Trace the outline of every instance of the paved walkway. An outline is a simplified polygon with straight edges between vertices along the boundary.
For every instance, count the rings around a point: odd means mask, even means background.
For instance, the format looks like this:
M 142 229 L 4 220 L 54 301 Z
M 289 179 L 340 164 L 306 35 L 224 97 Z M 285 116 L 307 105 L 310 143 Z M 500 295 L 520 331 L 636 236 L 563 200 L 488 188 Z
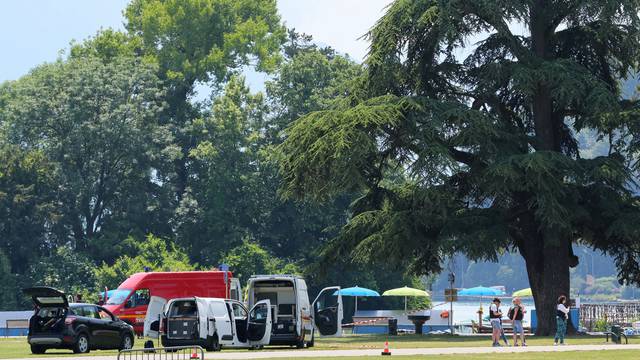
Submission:
M 640 350 L 640 344 L 624 345 L 606 345 L 582 345 L 552 346 L 508 347 L 495 348 L 489 347 L 465 347 L 443 348 L 418 348 L 390 349 L 393 355 L 436 355 L 469 354 L 506 353 L 539 352 L 593 351 L 632 350 Z M 227 352 L 224 351 L 215 353 L 211 352 L 205 354 L 205 359 L 263 359 L 286 358 L 327 357 L 347 357 L 380 356 L 381 349 L 373 350 L 369 349 L 347 350 L 292 350 Z M 67 357 L 57 357 L 45 356 L 47 357 L 35 358 L 31 357 L 17 360 L 67 360 L 71 358 Z M 82 357 L 88 360 L 115 360 L 117 356 L 91 356 L 89 357 Z

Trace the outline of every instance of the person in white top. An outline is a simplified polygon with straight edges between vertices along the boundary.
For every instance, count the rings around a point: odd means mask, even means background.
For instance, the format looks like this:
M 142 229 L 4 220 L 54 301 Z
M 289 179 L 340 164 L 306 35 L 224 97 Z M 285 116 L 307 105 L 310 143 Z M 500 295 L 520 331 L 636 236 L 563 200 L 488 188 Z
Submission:
M 492 328 L 492 339 L 494 348 L 501 345 L 499 343 L 502 331 L 501 322 L 502 313 L 499 307 L 500 305 L 500 299 L 495 298 L 492 304 L 489 309 L 490 313 L 489 315 Z
M 557 305 L 556 315 L 557 321 L 557 329 L 556 334 L 554 340 L 554 346 L 558 345 L 558 343 L 561 345 L 566 345 L 564 339 L 566 332 L 570 309 L 567 305 L 567 297 L 563 295 L 558 298 Z

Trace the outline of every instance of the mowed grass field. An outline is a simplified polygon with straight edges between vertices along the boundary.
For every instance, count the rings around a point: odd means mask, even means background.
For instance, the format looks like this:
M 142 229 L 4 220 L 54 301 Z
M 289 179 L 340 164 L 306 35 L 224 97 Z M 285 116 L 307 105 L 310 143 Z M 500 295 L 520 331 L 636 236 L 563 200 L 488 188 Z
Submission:
M 338 338 L 327 338 L 317 339 L 315 349 L 373 349 L 378 348 L 382 349 L 384 342 L 388 340 L 391 348 L 438 348 L 461 347 L 489 347 L 491 343 L 490 335 L 482 336 L 473 336 L 425 335 L 403 335 L 390 337 L 386 335 L 352 335 Z M 590 345 L 605 344 L 605 340 L 604 336 L 576 336 L 565 339 L 567 343 L 573 345 Z M 537 337 L 533 336 L 527 338 L 527 346 L 547 346 L 553 344 L 553 337 Z M 640 344 L 640 337 L 635 338 L 629 338 L 629 344 Z M 508 337 L 510 343 L 512 343 L 512 338 Z
M 296 351 L 330 350 L 335 349 L 382 349 L 385 341 L 389 341 L 391 351 L 400 348 L 439 348 L 462 347 L 490 347 L 490 340 L 488 336 L 476 337 L 437 335 L 424 336 L 418 335 L 404 335 L 389 337 L 385 335 L 352 335 L 339 338 L 316 338 L 316 346 L 308 350 L 295 350 L 292 354 L 293 358 Z M 582 360 L 601 359 L 606 356 L 617 359 L 640 359 L 640 351 L 625 351 L 623 345 L 620 350 L 616 350 L 612 353 L 595 351 L 591 352 L 533 353 L 505 354 L 449 355 L 428 356 L 439 360 L 458 359 L 516 359 L 520 360 L 537 359 L 551 360 L 558 359 L 578 359 Z M 43 355 L 32 355 L 25 337 L 19 338 L 0 338 L 0 359 L 43 357 Z M 55 357 L 63 356 L 68 357 L 88 357 L 102 355 L 116 355 L 118 351 L 93 351 L 85 355 L 78 355 L 66 350 L 52 350 L 47 351 L 44 357 L 50 356 Z M 578 336 L 580 337 L 569 337 L 566 342 L 573 345 L 592 345 L 605 344 L 604 337 Z M 530 337 L 527 341 L 529 347 L 549 345 L 553 344 L 553 339 L 548 337 Z M 262 351 L 290 349 L 287 347 L 269 347 Z M 418 359 L 426 357 L 414 356 L 393 356 L 405 359 Z M 629 344 L 640 344 L 640 338 L 629 338 Z M 144 340 L 136 339 L 135 348 L 142 347 Z M 223 349 L 224 352 L 231 351 L 248 351 Z
M 508 354 L 479 354 L 457 355 L 400 356 L 393 355 L 392 358 L 396 359 L 411 360 L 417 359 L 454 360 L 549 360 L 600 360 L 608 358 L 614 360 L 635 360 L 639 358 L 639 352 L 631 350 L 609 350 L 607 351 L 585 351 L 563 352 L 552 353 L 548 352 Z M 303 359 L 308 360 L 334 360 L 357 359 L 357 357 L 352 357 L 348 358 L 342 357 L 312 357 Z M 371 357 L 361 357 L 366 359 Z

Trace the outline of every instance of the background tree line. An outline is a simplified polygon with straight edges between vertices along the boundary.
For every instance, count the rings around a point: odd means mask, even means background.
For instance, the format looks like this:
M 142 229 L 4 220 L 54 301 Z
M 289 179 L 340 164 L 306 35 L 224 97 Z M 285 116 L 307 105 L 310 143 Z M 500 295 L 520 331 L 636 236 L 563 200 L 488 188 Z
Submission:
M 317 266 L 319 251 L 348 220 L 352 195 L 346 194 L 324 204 L 286 200 L 279 197 L 280 177 L 273 148 L 283 142 L 283 130 L 303 114 L 326 108 L 350 91 L 350 83 L 362 73 L 361 65 L 327 47 L 317 47 L 308 36 L 283 27 L 274 1 L 232 0 L 187 1 L 132 0 L 123 13 L 127 31 L 101 30 L 94 37 L 75 43 L 55 62 L 40 65 L 19 79 L 0 84 L 0 288 L 0 309 L 28 308 L 29 304 L 19 293 L 19 288 L 39 283 L 90 296 L 105 287 L 114 288 L 129 275 L 147 267 L 154 270 L 208 269 L 227 262 L 242 280 L 251 274 L 275 272 L 306 273 L 314 290 L 326 284 L 357 285 L 384 288 L 414 283 L 418 280 L 398 269 L 374 263 L 357 263 L 345 258 L 328 266 Z M 248 67 L 271 75 L 262 92 L 251 92 L 241 74 Z M 212 89 L 210 100 L 197 95 L 197 88 Z
M 45 282 L 67 289 L 113 287 L 129 272 L 141 268 L 208 268 L 227 261 L 243 276 L 261 271 L 304 271 L 313 286 L 334 283 L 382 288 L 418 282 L 416 276 L 441 272 L 448 258 L 460 252 L 472 260 L 496 260 L 505 253 L 521 254 L 538 311 L 538 335 L 548 335 L 554 330 L 557 295 L 571 293 L 572 272 L 585 256 L 576 250 L 582 245 L 613 258 L 620 284 L 640 284 L 640 206 L 637 181 L 640 168 L 640 112 L 637 99 L 625 97 L 619 81 L 640 69 L 640 4 L 636 1 L 446 1 L 432 0 L 394 1 L 367 35 L 372 47 L 363 66 L 282 26 L 274 0 L 134 0 L 125 8 L 125 32 L 107 30 L 72 46 L 68 54 L 0 87 L 0 268 L 9 299 L 24 283 Z M 262 93 L 251 92 L 241 75 L 248 67 L 271 75 Z M 211 99 L 198 100 L 197 88 L 212 89 Z

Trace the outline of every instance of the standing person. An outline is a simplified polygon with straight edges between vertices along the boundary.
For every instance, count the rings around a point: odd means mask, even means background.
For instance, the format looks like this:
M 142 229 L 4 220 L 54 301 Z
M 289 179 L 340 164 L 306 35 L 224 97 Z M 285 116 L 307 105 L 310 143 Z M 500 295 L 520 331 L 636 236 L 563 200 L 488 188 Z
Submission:
M 513 300 L 513 307 L 509 310 L 508 315 L 509 319 L 513 320 L 513 336 L 514 346 L 518 346 L 518 333 L 520 336 L 522 346 L 526 346 L 526 343 L 523 326 L 523 318 L 526 311 L 525 307 L 521 303 L 520 297 L 515 297 Z
M 492 337 L 493 345 L 491 346 L 497 347 L 501 346 L 499 342 L 502 334 L 502 330 L 501 321 L 502 314 L 500 308 L 500 299 L 494 298 L 489 310 L 490 312 L 489 316 L 492 329 Z
M 554 346 L 558 345 L 558 341 L 562 345 L 566 345 L 564 339 L 566 332 L 567 324 L 569 313 L 569 308 L 567 304 L 567 299 L 565 295 L 563 295 L 558 298 L 557 304 L 558 302 L 556 314 L 557 322 L 557 328 L 556 335 L 554 339 Z

